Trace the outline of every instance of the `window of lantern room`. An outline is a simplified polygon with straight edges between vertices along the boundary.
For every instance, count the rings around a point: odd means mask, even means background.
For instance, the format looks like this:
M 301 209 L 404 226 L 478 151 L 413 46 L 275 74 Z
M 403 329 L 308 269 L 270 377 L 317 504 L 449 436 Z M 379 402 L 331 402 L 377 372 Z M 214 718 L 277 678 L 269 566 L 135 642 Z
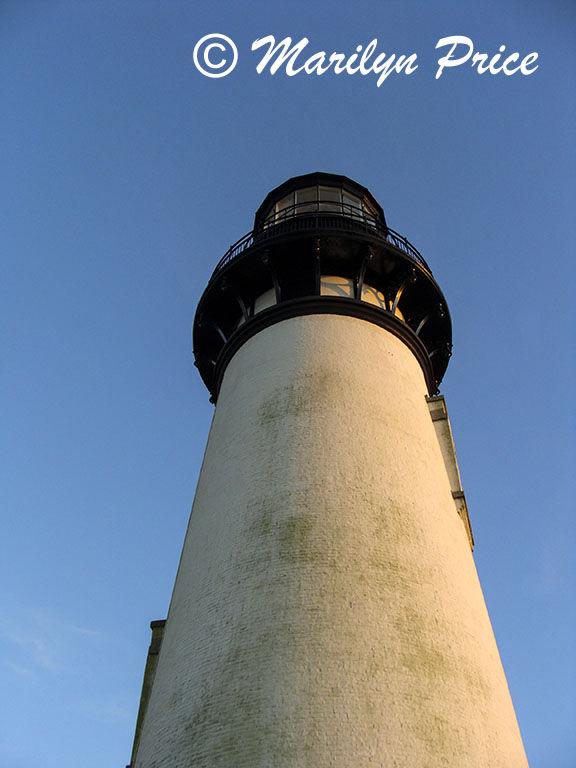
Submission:
M 318 189 L 318 210 L 321 212 L 327 212 L 342 213 L 341 197 L 342 193 L 341 188 L 325 187 L 320 186 Z
M 363 199 L 339 187 L 323 186 L 312 186 L 295 190 L 286 195 L 275 203 L 265 221 L 265 227 L 295 216 L 310 214 L 317 211 L 321 213 L 333 213 L 361 220 L 365 220 L 370 224 L 375 225 L 376 214 Z
M 291 193 L 278 201 L 275 206 L 275 221 L 277 222 L 294 215 L 294 193 Z
M 364 218 L 362 207 L 362 203 L 360 199 L 350 194 L 343 191 L 342 194 L 342 206 L 344 215 L 353 216 L 351 217 L 360 219 Z
M 315 186 L 296 190 L 296 203 L 295 214 L 297 215 L 309 213 L 313 213 L 316 211 L 317 189 Z

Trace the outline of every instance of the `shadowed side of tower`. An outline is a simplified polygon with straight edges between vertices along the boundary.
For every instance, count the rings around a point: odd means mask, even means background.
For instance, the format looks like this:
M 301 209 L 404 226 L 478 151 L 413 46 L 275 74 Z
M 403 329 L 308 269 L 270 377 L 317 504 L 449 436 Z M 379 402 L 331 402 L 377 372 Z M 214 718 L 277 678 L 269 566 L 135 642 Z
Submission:
M 447 304 L 421 255 L 406 240 L 388 228 L 381 208 L 366 189 L 342 176 L 318 173 L 292 179 L 269 194 L 257 213 L 253 232 L 234 246 L 218 265 L 200 302 L 195 320 L 194 343 L 197 365 L 216 406 L 151 692 L 132 763 L 133 768 L 221 768 L 393 766 L 516 767 L 528 765 L 472 557 L 472 539 L 442 397 L 434 397 L 450 356 L 451 329 Z

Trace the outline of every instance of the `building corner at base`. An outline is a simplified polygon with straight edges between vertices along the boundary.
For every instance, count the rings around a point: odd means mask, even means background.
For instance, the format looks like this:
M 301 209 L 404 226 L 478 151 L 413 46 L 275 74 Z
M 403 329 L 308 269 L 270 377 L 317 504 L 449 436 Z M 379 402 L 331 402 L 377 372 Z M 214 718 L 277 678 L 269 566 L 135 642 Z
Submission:
M 138 711 L 133 745 L 130 763 L 125 768 L 134 768 L 136 763 L 136 758 L 144 719 L 148 705 L 158 663 L 158 659 L 163 639 L 166 620 L 155 620 L 150 623 L 151 635 L 151 639 L 146 660 L 140 700 Z

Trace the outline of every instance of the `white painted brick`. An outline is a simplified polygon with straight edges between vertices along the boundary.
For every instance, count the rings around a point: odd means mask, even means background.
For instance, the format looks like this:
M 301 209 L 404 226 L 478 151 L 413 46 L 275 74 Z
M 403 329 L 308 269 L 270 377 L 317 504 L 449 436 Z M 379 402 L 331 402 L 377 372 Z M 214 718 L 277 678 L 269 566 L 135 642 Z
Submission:
M 403 342 L 379 327 L 352 317 L 320 315 L 292 318 L 265 329 L 240 348 L 226 371 L 203 463 L 135 768 L 439 768 L 526 768 L 526 758 L 463 523 L 457 513 L 425 397 L 426 387 L 418 362 Z

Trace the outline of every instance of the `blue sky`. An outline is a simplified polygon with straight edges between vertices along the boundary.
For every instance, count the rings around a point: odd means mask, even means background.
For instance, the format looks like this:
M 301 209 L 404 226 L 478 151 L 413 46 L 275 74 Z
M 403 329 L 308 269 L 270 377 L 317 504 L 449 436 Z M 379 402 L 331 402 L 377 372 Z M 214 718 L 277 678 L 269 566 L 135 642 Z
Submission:
M 454 354 L 443 382 L 476 541 L 476 561 L 532 768 L 570 768 L 576 759 L 574 525 L 573 521 L 574 381 L 575 9 L 570 2 L 385 2 L 195 3 L 190 0 L 3 0 L 0 4 L 0 79 L 3 419 L 0 683 L 4 692 L 0 764 L 6 768 L 123 766 L 128 763 L 151 620 L 165 617 L 213 407 L 193 366 L 190 335 L 195 306 L 214 266 L 230 244 L 251 229 L 254 212 L 269 190 L 291 176 L 316 170 L 346 174 L 369 188 L 383 206 L 389 225 L 407 236 L 427 259 L 447 299 L 454 327 Z M 418 54 L 417 72 L 391 76 L 378 88 L 375 76 L 256 74 L 261 52 L 250 51 L 252 40 L 268 35 L 310 39 L 308 50 L 349 53 L 377 38 L 379 52 Z M 468 35 L 477 51 L 538 52 L 538 70 L 530 76 L 478 74 L 469 66 L 453 67 L 436 80 L 437 40 L 448 35 Z M 206 78 L 193 67 L 194 43 L 208 33 L 226 33 L 239 47 L 238 67 L 226 78 Z

